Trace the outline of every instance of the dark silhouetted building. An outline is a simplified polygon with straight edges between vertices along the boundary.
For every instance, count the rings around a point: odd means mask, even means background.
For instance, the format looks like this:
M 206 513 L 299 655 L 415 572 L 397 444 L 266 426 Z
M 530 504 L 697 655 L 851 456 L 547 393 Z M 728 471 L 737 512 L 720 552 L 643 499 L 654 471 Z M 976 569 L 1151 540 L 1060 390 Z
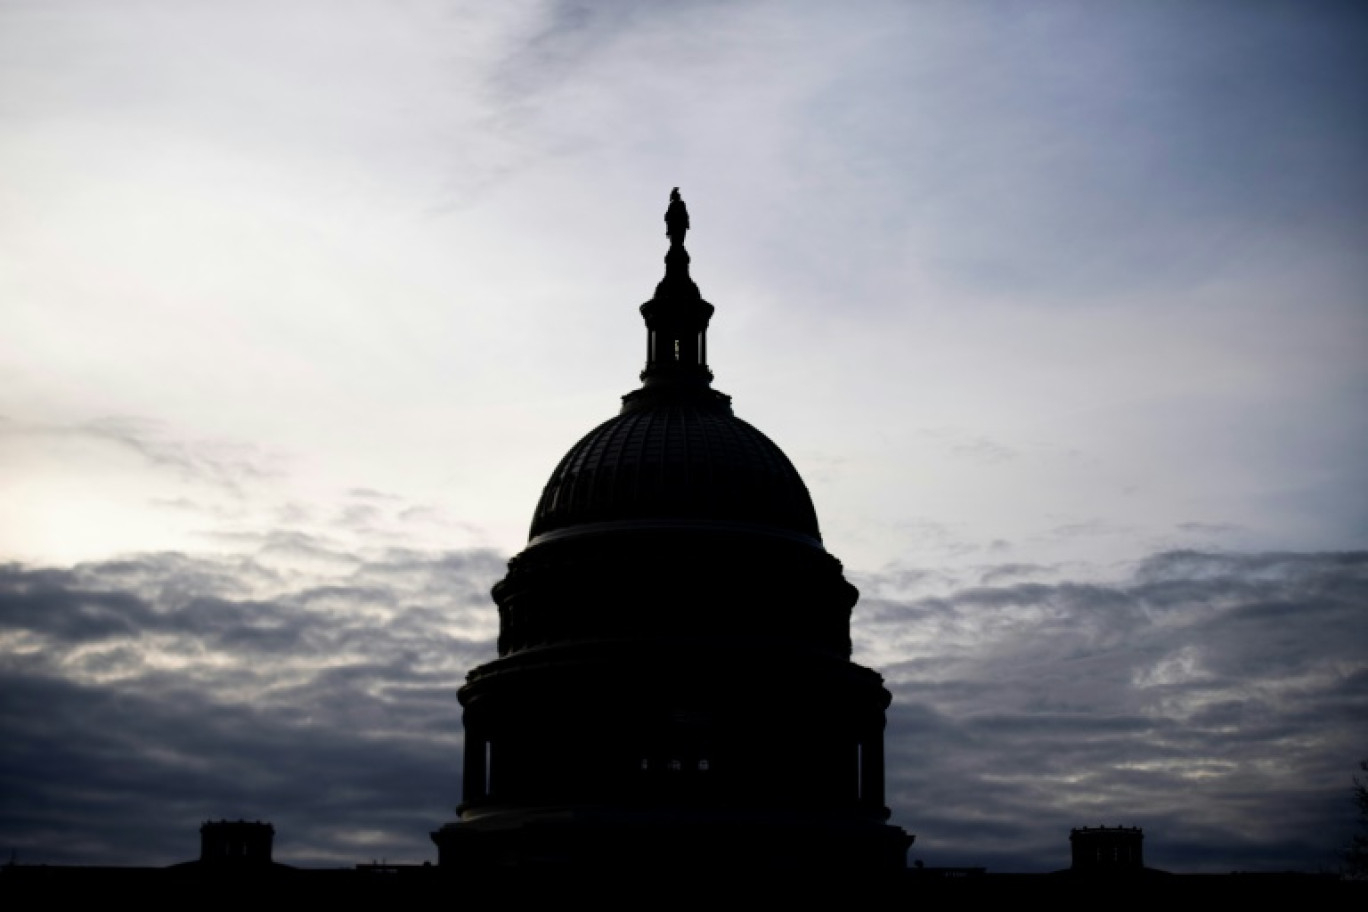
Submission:
M 808 490 L 786 455 L 765 435 L 733 414 L 730 397 L 712 388 L 706 335 L 713 310 L 691 278 L 683 240 L 689 217 L 675 193 L 670 209 L 665 276 L 640 311 L 645 321 L 647 358 L 640 388 L 623 396 L 620 413 L 592 430 L 564 456 L 546 484 L 532 520 L 529 541 L 492 592 L 501 618 L 497 659 L 472 670 L 460 692 L 465 727 L 464 782 L 458 820 L 433 833 L 443 869 L 532 868 L 898 870 L 913 838 L 886 822 L 883 737 L 889 696 L 878 673 L 851 662 L 850 615 L 858 594 L 823 543 Z
M 1072 862 L 1072 871 L 1087 874 L 1103 874 L 1127 872 L 1138 872 L 1144 869 L 1143 854 L 1143 830 L 1139 827 L 1086 827 L 1072 828 L 1070 835 Z
M 221 865 L 272 865 L 272 848 L 275 828 L 268 822 L 235 820 L 206 821 L 200 828 L 201 840 L 200 862 L 204 864 Z

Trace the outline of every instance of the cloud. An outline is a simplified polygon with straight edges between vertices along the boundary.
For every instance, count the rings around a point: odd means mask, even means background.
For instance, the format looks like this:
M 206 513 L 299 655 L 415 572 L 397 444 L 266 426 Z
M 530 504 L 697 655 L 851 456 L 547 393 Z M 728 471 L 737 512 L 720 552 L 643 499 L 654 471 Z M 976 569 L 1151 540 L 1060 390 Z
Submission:
M 1015 578 L 1024 578 L 1054 573 L 1054 568 L 1035 564 L 1015 563 L 1006 563 L 987 567 L 981 572 L 978 582 L 982 585 L 989 585 Z
M 459 796 L 460 712 L 454 695 L 466 670 L 493 657 L 496 621 L 486 593 L 504 562 L 489 551 L 359 554 L 331 563 L 331 575 L 271 564 L 272 554 L 264 548 L 256 557 L 233 560 L 160 553 L 66 568 L 0 567 L 0 710 L 5 736 L 0 758 L 7 787 L 0 807 L 2 842 L 27 862 L 165 864 L 196 856 L 196 828 L 203 819 L 241 816 L 275 821 L 281 859 L 304 864 L 349 864 L 369 858 L 361 844 L 379 838 L 379 853 L 416 860 L 431 856 L 426 833 L 450 818 Z
M 1177 527 L 1181 531 L 1195 534 L 1212 535 L 1218 536 L 1240 531 L 1240 526 L 1229 523 L 1215 523 L 1192 521 L 1179 523 Z
M 281 473 L 277 460 L 254 446 L 224 440 L 188 439 L 172 436 L 164 423 L 137 416 L 106 415 L 77 423 L 45 425 L 0 417 L 0 435 L 35 438 L 77 438 L 111 444 L 135 455 L 151 468 L 170 471 L 182 481 L 211 486 L 239 497 L 244 494 L 244 487 L 254 482 L 279 477 Z M 187 500 L 174 505 L 191 507 Z
M 357 487 L 349 489 L 346 493 L 350 496 L 361 500 L 372 501 L 398 501 L 403 499 L 394 494 L 375 490 L 370 488 Z
M 1368 631 L 1362 621 L 1368 598 L 1368 552 L 1219 554 L 1180 550 L 1147 557 L 1122 582 L 1013 582 L 1021 567 L 979 574 L 1004 584 L 967 586 L 945 595 L 882 597 L 877 579 L 862 580 L 873 611 L 857 605 L 856 652 L 885 674 L 895 697 L 888 730 L 891 800 L 896 819 L 920 836 L 915 852 L 930 862 L 1018 868 L 1067 867 L 1067 833 L 1070 826 L 1126 823 L 1146 827 L 1148 863 L 1173 870 L 1312 869 L 1335 864 L 1335 849 L 1352 824 L 1343 788 L 1362 745 L 1361 722 L 1368 714 Z
M 1066 866 L 1068 828 L 1106 823 L 1145 826 L 1149 863 L 1178 871 L 1317 867 L 1332 863 L 1337 840 L 1353 823 L 1344 785 L 1362 748 L 1360 728 L 1368 706 L 1368 636 L 1361 619 L 1368 596 L 1368 553 L 1221 554 L 1183 551 L 1154 554 L 1113 581 L 1068 579 L 1068 569 L 1013 565 L 972 569 L 959 584 L 947 573 L 866 575 L 853 629 L 858 660 L 883 672 L 894 696 L 887 733 L 889 798 L 896 822 L 919 835 L 913 856 L 932 864 L 985 865 L 996 870 L 1045 870 Z M 504 561 L 489 551 L 339 553 L 300 566 L 278 540 L 233 560 L 161 553 L 62 568 L 0 567 L 0 770 L 11 785 L 0 800 L 3 842 L 25 861 L 165 864 L 195 856 L 195 828 L 204 818 L 241 817 L 273 820 L 281 859 L 302 864 L 349 864 L 375 856 L 416 861 L 433 857 L 426 833 L 450 818 L 458 796 L 461 726 L 455 692 L 466 670 L 493 657 L 497 619 L 486 594 Z M 293 542 L 329 554 L 327 541 Z
M 170 439 L 157 422 L 132 417 L 110 416 L 90 421 L 67 431 L 109 441 L 132 450 L 154 466 L 175 470 L 183 479 L 213 485 L 239 494 L 244 483 L 270 477 L 278 473 L 270 467 L 265 456 L 252 447 L 219 441 L 190 441 Z

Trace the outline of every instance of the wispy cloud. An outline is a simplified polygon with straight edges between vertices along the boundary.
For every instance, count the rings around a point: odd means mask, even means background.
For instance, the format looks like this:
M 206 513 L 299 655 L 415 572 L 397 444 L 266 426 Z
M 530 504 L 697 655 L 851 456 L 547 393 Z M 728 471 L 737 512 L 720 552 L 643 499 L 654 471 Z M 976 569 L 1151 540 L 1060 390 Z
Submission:
M 109 444 L 134 454 L 150 467 L 171 473 L 181 481 L 209 486 L 240 498 L 251 483 L 279 477 L 283 471 L 280 458 L 264 452 L 257 446 L 227 440 L 189 439 L 175 434 L 162 422 L 137 416 L 103 416 L 78 423 L 59 425 L 7 420 L 0 424 L 0 434 L 18 437 L 82 438 Z

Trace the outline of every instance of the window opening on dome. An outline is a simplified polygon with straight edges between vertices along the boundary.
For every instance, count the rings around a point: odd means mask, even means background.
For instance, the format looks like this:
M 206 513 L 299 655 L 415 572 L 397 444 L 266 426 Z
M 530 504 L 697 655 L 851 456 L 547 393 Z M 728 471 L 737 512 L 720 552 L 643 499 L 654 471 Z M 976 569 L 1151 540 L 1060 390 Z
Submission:
M 708 771 L 710 768 L 710 761 L 706 758 L 698 760 L 697 767 L 698 771 Z
M 682 770 L 682 764 L 680 760 L 676 759 L 673 759 L 669 761 L 668 767 L 671 772 L 678 772 Z
M 680 361 L 681 357 L 680 340 L 676 339 L 674 341 L 674 361 Z

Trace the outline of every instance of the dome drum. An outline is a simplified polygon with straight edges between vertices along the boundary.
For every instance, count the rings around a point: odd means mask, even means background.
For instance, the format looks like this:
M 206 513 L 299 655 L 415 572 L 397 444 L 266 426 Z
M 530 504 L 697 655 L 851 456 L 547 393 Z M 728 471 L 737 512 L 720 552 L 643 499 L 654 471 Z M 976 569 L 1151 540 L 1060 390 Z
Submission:
M 468 787 L 462 814 L 471 819 L 513 806 L 645 805 L 823 809 L 829 813 L 874 821 L 886 819 L 881 788 L 870 781 L 873 757 L 866 756 L 882 739 L 883 713 L 889 698 L 877 674 L 846 662 L 802 663 L 784 655 L 718 648 L 615 649 L 601 646 L 543 649 L 492 663 L 461 690 L 470 747 L 491 757 L 490 776 L 477 788 Z M 737 699 L 738 684 L 749 698 Z
M 508 576 L 493 589 L 500 612 L 500 655 L 553 644 L 598 639 L 699 636 L 791 645 L 806 650 L 819 650 L 846 660 L 850 654 L 849 617 L 859 593 L 843 577 L 839 561 L 805 537 L 732 524 L 661 524 L 654 526 L 627 524 L 549 536 L 511 561 Z

